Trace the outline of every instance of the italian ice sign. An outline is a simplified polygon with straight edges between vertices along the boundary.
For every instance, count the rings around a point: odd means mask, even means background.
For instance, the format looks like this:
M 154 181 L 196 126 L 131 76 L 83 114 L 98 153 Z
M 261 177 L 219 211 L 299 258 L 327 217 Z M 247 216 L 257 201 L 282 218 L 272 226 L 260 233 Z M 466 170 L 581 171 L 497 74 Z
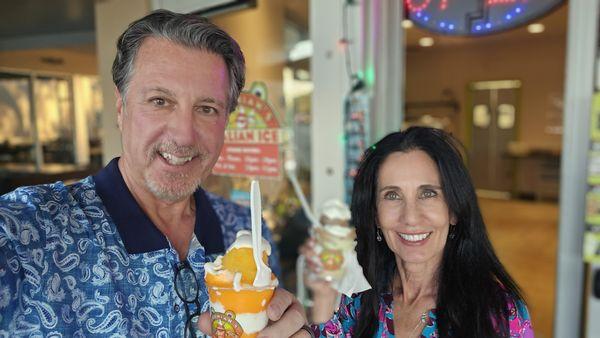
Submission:
M 219 175 L 270 178 L 279 178 L 281 174 L 281 156 L 280 147 L 283 141 L 283 133 L 276 115 L 267 100 L 267 91 L 264 83 L 257 82 L 252 84 L 250 91 L 245 91 L 240 94 L 236 110 L 231 113 L 225 133 L 225 141 L 219 158 L 213 170 L 213 174 Z

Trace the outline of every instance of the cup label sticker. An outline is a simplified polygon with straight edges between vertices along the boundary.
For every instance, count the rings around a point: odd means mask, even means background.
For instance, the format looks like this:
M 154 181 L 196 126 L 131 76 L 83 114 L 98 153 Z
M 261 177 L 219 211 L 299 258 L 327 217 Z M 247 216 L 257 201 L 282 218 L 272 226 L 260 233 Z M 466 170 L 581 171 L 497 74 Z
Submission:
M 323 265 L 326 270 L 338 270 L 343 264 L 344 259 L 343 252 L 339 250 L 324 249 L 320 254 L 319 257 Z
M 232 311 L 229 310 L 224 313 L 216 312 L 212 312 L 211 316 L 213 337 L 218 338 L 238 338 L 242 336 L 243 330 L 240 324 L 235 320 L 236 314 Z

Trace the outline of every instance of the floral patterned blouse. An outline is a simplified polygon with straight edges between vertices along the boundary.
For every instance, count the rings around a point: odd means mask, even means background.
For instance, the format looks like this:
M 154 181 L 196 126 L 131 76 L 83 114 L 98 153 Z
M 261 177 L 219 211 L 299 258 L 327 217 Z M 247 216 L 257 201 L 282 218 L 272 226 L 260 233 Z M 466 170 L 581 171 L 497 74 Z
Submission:
M 357 312 L 360 310 L 361 300 L 360 294 L 355 294 L 351 297 L 343 296 L 339 309 L 330 321 L 325 323 L 311 326 L 316 337 L 331 338 L 329 337 L 344 338 L 353 337 L 356 324 Z M 510 310 L 509 325 L 511 338 L 533 338 L 534 335 L 529 314 L 525 304 L 521 301 L 511 302 L 507 303 Z M 394 337 L 393 315 L 392 304 L 393 297 L 390 292 L 380 297 L 379 318 L 379 325 L 374 337 L 380 337 L 387 338 Z M 421 332 L 421 338 L 437 338 L 438 336 L 435 309 L 428 311 L 425 326 Z

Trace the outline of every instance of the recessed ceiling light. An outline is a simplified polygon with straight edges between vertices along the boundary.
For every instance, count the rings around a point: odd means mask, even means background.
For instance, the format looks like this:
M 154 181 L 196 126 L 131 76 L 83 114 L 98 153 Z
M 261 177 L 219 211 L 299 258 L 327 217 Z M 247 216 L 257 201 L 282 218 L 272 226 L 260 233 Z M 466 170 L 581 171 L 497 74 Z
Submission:
M 527 26 L 527 29 L 529 33 L 536 34 L 544 32 L 545 28 L 545 27 L 543 24 L 539 23 L 535 23 Z
M 414 25 L 412 21 L 408 19 L 404 19 L 401 24 L 403 28 L 408 29 L 412 28 Z
M 434 45 L 434 39 L 430 37 L 423 37 L 419 39 L 419 45 L 423 47 L 429 47 Z

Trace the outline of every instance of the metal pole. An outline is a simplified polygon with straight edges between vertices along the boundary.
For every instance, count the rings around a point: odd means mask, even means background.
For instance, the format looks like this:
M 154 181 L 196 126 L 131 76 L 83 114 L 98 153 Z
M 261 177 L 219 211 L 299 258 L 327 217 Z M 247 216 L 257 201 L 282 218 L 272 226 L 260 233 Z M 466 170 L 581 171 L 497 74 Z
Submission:
M 584 266 L 582 258 L 582 241 L 585 227 L 584 222 L 587 163 L 587 153 L 589 146 L 589 118 L 593 91 L 594 75 L 594 61 L 596 56 L 599 0 L 589 0 L 583 1 L 571 0 L 569 4 L 565 91 L 564 120 L 561 165 L 559 235 L 557 261 L 557 283 L 554 322 L 554 337 L 581 337 L 582 306 L 584 279 Z
M 37 117 L 39 112 L 37 110 L 37 97 L 35 81 L 36 81 L 36 74 L 32 73 L 29 78 L 30 110 L 30 114 L 32 130 L 32 137 L 34 149 L 35 171 L 39 173 L 44 162 L 43 154 L 43 150 L 39 135 L 39 129 Z

